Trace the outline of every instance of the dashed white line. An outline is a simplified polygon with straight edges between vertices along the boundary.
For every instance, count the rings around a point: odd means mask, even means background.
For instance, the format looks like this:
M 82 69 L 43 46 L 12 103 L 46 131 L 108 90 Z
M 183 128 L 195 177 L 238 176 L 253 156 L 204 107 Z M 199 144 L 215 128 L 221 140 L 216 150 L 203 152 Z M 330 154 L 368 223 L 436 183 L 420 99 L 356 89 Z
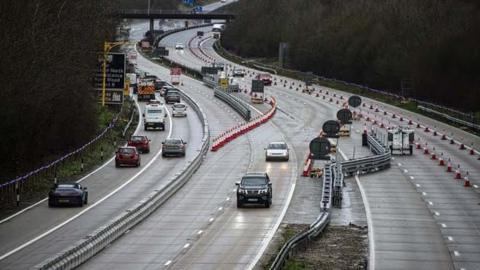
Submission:
M 450 236 L 446 237 L 448 238 L 448 240 L 453 242 L 454 240 L 454 238 Z
M 187 249 L 190 245 L 190 243 L 186 243 L 183 247 L 183 249 Z
M 167 260 L 169 261 L 165 262 L 164 266 L 167 266 L 171 264 L 173 262 L 171 260 Z
M 455 250 L 454 253 L 454 254 L 456 257 L 460 256 L 460 253 L 459 252 Z

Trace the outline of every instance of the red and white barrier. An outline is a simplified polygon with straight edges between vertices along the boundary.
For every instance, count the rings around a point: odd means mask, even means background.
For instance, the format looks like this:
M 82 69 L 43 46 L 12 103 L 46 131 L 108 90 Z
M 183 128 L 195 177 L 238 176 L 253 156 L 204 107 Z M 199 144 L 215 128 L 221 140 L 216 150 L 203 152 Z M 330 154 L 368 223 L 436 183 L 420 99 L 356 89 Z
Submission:
M 250 121 L 238 126 L 233 127 L 219 136 L 213 139 L 213 144 L 211 150 L 215 152 L 229 142 L 266 122 L 273 117 L 276 110 L 276 101 L 274 97 L 271 97 L 270 105 L 272 106 L 269 111 L 263 115 L 255 117 Z

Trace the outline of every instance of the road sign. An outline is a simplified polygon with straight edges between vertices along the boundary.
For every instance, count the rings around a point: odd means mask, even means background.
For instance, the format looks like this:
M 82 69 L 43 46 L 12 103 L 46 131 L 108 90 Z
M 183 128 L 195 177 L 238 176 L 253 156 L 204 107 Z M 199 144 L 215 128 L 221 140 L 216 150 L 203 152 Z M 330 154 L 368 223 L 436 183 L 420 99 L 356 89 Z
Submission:
M 105 104 L 107 104 L 118 105 L 123 104 L 124 96 L 124 89 L 120 89 L 122 90 L 107 90 L 105 94 Z M 102 92 L 103 91 L 99 90 L 97 92 L 99 103 L 103 102 L 102 101 Z
M 264 91 L 264 82 L 261 80 L 252 80 L 252 88 L 251 86 L 252 92 L 257 93 L 263 93 Z
M 330 152 L 331 146 L 329 141 L 325 138 L 318 137 L 316 138 L 315 138 L 310 142 L 309 147 L 312 159 L 325 159 L 325 158 Z
M 204 74 L 217 74 L 218 70 L 219 69 L 215 67 L 211 67 L 203 66 L 201 68 L 201 73 Z
M 125 84 L 126 59 L 124 53 L 108 53 L 106 57 L 106 90 L 121 90 L 123 91 Z M 94 80 L 94 88 L 102 90 L 103 75 L 102 70 L 103 61 L 103 57 L 101 54 L 98 59 L 97 66 L 95 73 Z
M 346 124 L 351 122 L 350 121 L 352 120 L 352 112 L 350 110 L 346 109 L 342 109 L 337 112 L 337 118 L 342 124 Z
M 352 96 L 348 99 L 348 103 L 350 106 L 355 108 L 361 105 L 362 101 L 360 97 L 355 95 L 353 96 Z
M 335 137 L 339 136 L 336 134 L 338 133 L 340 129 L 340 125 L 337 121 L 333 120 L 329 120 L 324 123 L 322 127 L 323 132 L 325 132 L 328 138 L 329 137 Z
M 157 47 L 159 48 L 155 48 L 155 50 L 153 52 L 154 56 L 168 56 L 169 54 L 169 50 L 164 47 Z

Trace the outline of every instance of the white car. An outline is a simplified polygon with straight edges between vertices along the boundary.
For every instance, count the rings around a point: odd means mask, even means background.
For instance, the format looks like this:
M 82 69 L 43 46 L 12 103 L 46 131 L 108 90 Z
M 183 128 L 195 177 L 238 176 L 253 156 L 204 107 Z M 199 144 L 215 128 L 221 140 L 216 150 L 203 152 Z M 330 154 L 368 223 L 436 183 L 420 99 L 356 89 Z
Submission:
M 177 50 L 183 50 L 184 48 L 184 47 L 183 43 L 176 43 L 175 48 Z
M 187 105 L 183 103 L 175 103 L 172 107 L 172 116 L 187 116 Z
M 266 150 L 266 161 L 273 160 L 281 160 L 288 161 L 289 159 L 289 149 L 286 143 L 284 142 L 271 142 L 265 150 Z

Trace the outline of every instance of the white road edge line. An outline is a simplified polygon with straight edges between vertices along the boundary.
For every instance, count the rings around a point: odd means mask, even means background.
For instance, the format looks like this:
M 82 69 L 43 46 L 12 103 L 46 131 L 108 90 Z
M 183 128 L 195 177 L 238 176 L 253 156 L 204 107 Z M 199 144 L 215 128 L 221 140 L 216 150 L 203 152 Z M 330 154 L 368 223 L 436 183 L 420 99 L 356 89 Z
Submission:
M 39 240 L 55 231 L 74 220 L 85 213 L 91 209 L 104 201 L 122 189 L 134 180 L 147 169 L 152 165 L 155 160 L 159 157 L 162 152 L 161 148 L 157 153 L 141 170 L 120 186 L 104 197 L 80 212 L 49 230 L 27 242 L 16 248 L 0 256 L 0 261 Z M 170 112 L 167 110 L 168 117 L 169 121 L 169 133 L 167 138 L 170 138 L 172 133 L 172 118 Z
M 40 201 L 6 218 L 0 221 L 0 224 L 4 223 L 25 212 L 35 207 L 44 202 L 49 198 L 47 197 Z M 102 169 L 114 160 L 115 156 L 113 156 L 103 164 L 99 167 L 78 180 L 77 183 L 79 183 L 97 172 Z M 139 130 L 141 125 L 141 115 L 139 112 L 139 119 L 137 127 L 134 133 L 134 134 L 138 133 Z M 140 113 L 140 108 L 138 102 L 135 102 L 138 110 Z
M 365 210 L 367 221 L 368 228 L 369 246 L 369 252 L 370 256 L 369 261 L 369 265 L 368 269 L 370 270 L 374 270 L 375 268 L 375 250 L 374 233 L 372 217 L 368 200 L 367 199 L 366 194 L 357 175 L 355 175 L 355 179 L 360 191 L 363 203 L 364 203 Z M 343 153 L 339 147 L 339 152 L 345 160 L 348 160 L 347 156 Z
M 262 241 L 262 245 L 259 251 L 252 261 L 246 269 L 248 270 L 252 270 L 256 265 L 263 255 L 271 240 L 277 231 L 280 225 L 283 220 L 291 202 L 296 186 L 298 171 L 296 163 L 292 170 L 291 179 L 293 179 L 291 187 L 287 197 L 287 200 L 282 210 L 282 211 L 277 219 L 277 221 L 273 227 Z M 261 111 L 252 106 L 253 105 L 248 104 L 249 106 L 261 115 L 264 115 Z M 275 126 L 272 122 L 271 124 Z M 236 189 L 233 190 L 236 191 Z

